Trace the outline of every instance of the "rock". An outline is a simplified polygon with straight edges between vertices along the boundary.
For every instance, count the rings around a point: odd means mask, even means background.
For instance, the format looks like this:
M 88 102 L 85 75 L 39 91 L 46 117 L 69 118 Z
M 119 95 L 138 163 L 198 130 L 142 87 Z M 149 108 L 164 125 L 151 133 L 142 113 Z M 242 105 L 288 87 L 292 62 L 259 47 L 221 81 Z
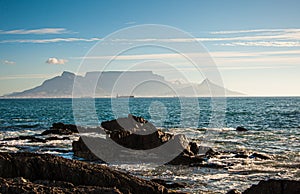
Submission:
M 68 137 L 60 137 L 56 136 L 53 136 L 45 138 L 46 141 L 61 140 L 70 140 L 70 138 Z
M 104 161 L 103 161 L 92 152 L 91 151 L 86 145 L 81 136 L 78 141 L 73 141 L 72 145 L 72 149 L 74 153 L 74 155 L 78 157 L 83 158 L 90 161 L 99 161 L 105 163 Z
M 50 129 L 48 130 L 47 130 L 41 133 L 41 135 L 47 135 L 51 134 L 62 135 L 69 135 L 73 134 L 73 132 L 67 129 Z
M 215 151 L 211 148 L 209 148 L 207 152 L 206 151 L 205 155 L 207 158 L 211 158 L 219 154 L 220 153 Z
M 292 180 L 279 180 L 269 179 L 271 180 L 264 181 L 260 181 L 257 185 L 253 185 L 249 188 L 244 191 L 243 194 L 299 194 L 300 192 L 300 181 Z
M 42 180 L 50 181 L 59 181 L 60 188 L 68 188 L 68 185 L 72 184 L 76 187 L 85 186 L 91 189 L 90 185 L 96 189 L 105 188 L 110 188 L 110 193 L 114 192 L 118 194 L 118 190 L 122 193 L 143 193 L 147 194 L 158 193 L 168 193 L 168 190 L 163 186 L 159 184 L 129 175 L 126 173 L 120 172 L 99 164 L 91 164 L 80 161 L 71 160 L 48 154 L 22 153 L 0 153 L 0 177 L 5 178 L 1 180 L 1 188 L 3 193 L 9 193 L 9 186 L 14 185 L 13 182 L 4 182 L 11 180 L 6 178 L 23 177 L 31 182 Z M 42 192 L 46 193 L 55 192 L 60 190 L 48 190 L 57 188 L 53 187 L 36 187 L 35 183 L 27 188 L 24 192 L 32 191 L 37 193 Z M 20 184 L 16 184 L 15 189 L 17 189 L 15 193 L 22 193 L 25 187 L 20 186 Z M 27 181 L 21 181 L 23 182 L 27 184 Z M 62 182 L 66 182 L 68 183 L 60 184 Z M 44 189 L 49 189 L 44 192 Z
M 236 131 L 242 132 L 247 131 L 249 130 L 241 126 L 238 126 L 236 129 Z
M 139 117 L 129 114 L 127 118 L 119 118 L 115 120 L 107 121 L 101 123 L 101 126 L 109 133 L 114 133 L 127 131 L 129 134 L 133 134 L 146 135 L 153 133 L 157 131 L 157 129 L 153 124 L 149 122 L 145 119 L 141 117 Z
M 18 140 L 29 140 L 29 142 L 37 142 L 46 143 L 46 140 L 39 138 L 38 138 L 34 136 L 18 136 L 20 137 L 7 138 L 3 139 L 3 141 L 7 141 Z
M 41 135 L 58 134 L 56 135 L 70 135 L 74 133 L 78 133 L 78 130 L 76 125 L 69 124 L 57 123 L 53 123 L 51 128 L 50 129 L 43 132 L 42 133 Z
M 233 157 L 238 158 L 245 158 L 243 159 L 250 157 L 246 154 L 240 153 L 238 153 Z
M 7 178 L 5 179 L 0 177 L 0 193 L 7 194 L 17 194 L 22 193 L 27 194 L 54 193 L 58 193 L 62 194 L 67 193 L 88 193 L 92 194 L 92 193 L 115 194 L 122 194 L 118 189 L 114 188 L 107 188 L 95 186 L 75 186 L 71 183 L 67 184 L 60 181 L 35 181 L 34 183 L 29 180 L 25 179 L 21 177 L 15 178 Z
M 186 154 L 183 152 L 180 154 L 175 158 L 166 164 L 171 165 L 186 165 L 195 166 L 199 166 L 206 160 L 203 157 L 199 156 L 193 156 Z
M 253 154 L 248 157 L 253 158 L 259 158 L 265 160 L 271 160 L 272 158 L 272 157 L 266 154 L 260 153 L 258 153 L 254 152 Z
M 167 188 L 183 188 L 187 185 L 186 184 L 182 183 L 176 183 L 171 181 L 167 181 L 160 179 L 151 179 L 152 182 L 155 182 L 166 187 Z
M 129 114 L 127 118 L 120 118 L 116 120 L 107 121 L 100 124 L 106 131 L 110 138 L 120 145 L 132 149 L 139 150 L 143 150 L 152 149 L 160 146 L 171 139 L 173 135 L 164 132 L 160 130 L 156 129 L 156 127 L 146 120 L 141 117 L 137 117 Z
M 227 194 L 241 194 L 241 192 L 236 189 L 233 189 L 229 191 L 228 190 Z
M 175 135 L 163 132 L 146 120 L 141 117 L 137 117 L 129 114 L 127 118 L 120 118 L 116 120 L 107 121 L 100 123 L 107 136 L 106 139 L 94 137 L 83 137 L 76 141 L 72 144 L 74 155 L 89 160 L 104 160 L 107 162 L 136 162 L 137 159 L 140 162 L 150 162 L 165 164 L 165 163 L 175 165 L 188 165 L 203 161 L 203 158 L 195 157 L 199 151 L 199 146 L 194 142 L 189 143 L 184 135 Z M 171 160 L 165 161 L 166 157 Z M 164 147 L 164 146 L 168 141 L 168 145 Z M 148 150 L 151 150 L 148 155 L 147 152 Z M 101 127 L 100 129 L 98 133 L 101 133 Z M 88 149 L 92 147 L 92 151 Z M 162 163 L 162 159 L 163 158 L 164 162 Z
M 76 125 L 70 124 L 64 124 L 60 122 L 58 123 L 53 123 L 51 128 L 54 129 L 67 129 L 73 132 L 74 133 L 78 133 L 78 130 Z
M 244 159 L 249 157 L 249 153 L 246 151 L 238 151 L 235 155 L 234 157 L 237 158 L 244 158 Z
M 190 142 L 189 144 L 189 148 L 191 152 L 195 155 L 197 155 L 199 152 L 199 147 L 196 142 Z

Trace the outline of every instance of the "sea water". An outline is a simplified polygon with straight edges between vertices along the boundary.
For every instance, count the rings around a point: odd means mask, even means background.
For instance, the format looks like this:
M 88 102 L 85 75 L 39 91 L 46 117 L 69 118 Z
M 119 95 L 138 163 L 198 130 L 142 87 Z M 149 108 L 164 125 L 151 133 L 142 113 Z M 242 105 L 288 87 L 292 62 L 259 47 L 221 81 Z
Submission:
M 157 178 L 188 183 L 187 187 L 181 190 L 197 193 L 203 191 L 210 191 L 223 193 L 234 187 L 242 190 L 259 181 L 269 178 L 277 178 L 300 179 L 300 97 L 234 97 L 230 98 L 133 98 L 125 99 L 119 98 L 77 99 L 75 106 L 72 99 L 0 99 L 0 140 L 10 137 L 16 137 L 20 135 L 32 135 L 39 134 L 50 127 L 55 122 L 60 122 L 85 126 L 92 126 L 99 125 L 103 121 L 110 120 L 120 117 L 126 117 L 128 113 L 146 118 L 159 128 L 174 133 L 184 134 L 190 139 L 203 146 L 209 146 L 216 150 L 228 150 L 233 151 L 240 150 L 260 152 L 271 155 L 274 160 L 257 160 L 227 157 L 223 157 L 212 159 L 211 163 L 224 164 L 233 163 L 230 167 L 218 169 L 182 166 L 153 166 L 149 164 L 132 165 L 128 164 L 111 164 L 112 167 L 121 170 L 128 171 L 132 174 L 146 179 Z M 58 140 L 45 143 L 30 143 L 25 140 L 5 141 L 0 141 L 0 151 L 30 151 L 42 153 L 50 153 L 73 159 L 72 146 L 72 141 L 78 139 L 78 135 L 73 135 L 70 140 Z M 245 126 L 249 131 L 242 133 L 235 131 L 236 126 Z

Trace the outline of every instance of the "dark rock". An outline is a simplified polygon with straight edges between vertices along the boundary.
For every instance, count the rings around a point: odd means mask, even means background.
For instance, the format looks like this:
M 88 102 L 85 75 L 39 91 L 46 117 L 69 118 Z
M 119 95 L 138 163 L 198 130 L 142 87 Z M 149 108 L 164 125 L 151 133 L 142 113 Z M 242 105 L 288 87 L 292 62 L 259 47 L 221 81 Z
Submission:
M 257 185 L 253 185 L 249 188 L 244 191 L 243 194 L 299 194 L 300 192 L 300 181 L 292 180 L 279 180 L 269 179 L 271 180 L 264 181 L 260 181 Z
M 260 153 L 254 153 L 248 157 L 253 158 L 259 158 L 265 160 L 271 160 L 272 158 L 272 157 L 266 154 Z
M 18 136 L 20 137 L 7 138 L 3 139 L 3 141 L 7 141 L 18 140 L 29 140 L 29 142 L 40 142 L 45 143 L 46 141 L 46 140 L 39 138 L 38 138 L 34 136 Z
M 243 131 L 247 131 L 249 130 L 241 126 L 238 126 L 236 129 L 236 131 L 245 132 Z
M 249 157 L 249 153 L 246 151 L 239 151 L 238 153 L 237 151 L 234 157 L 237 158 L 248 158 Z
M 171 181 L 167 181 L 160 179 L 151 179 L 152 182 L 155 182 L 166 187 L 167 188 L 183 188 L 187 185 L 186 184 L 182 183 L 176 183 Z
M 48 130 L 47 130 L 41 133 L 43 134 L 40 135 L 47 135 L 51 134 L 62 135 L 70 135 L 74 133 L 70 130 L 66 129 L 50 129 Z
M 240 153 L 237 154 L 233 157 L 238 158 L 246 158 L 250 157 L 246 154 Z
M 191 142 L 189 143 L 190 151 L 195 155 L 197 155 L 199 152 L 199 147 L 196 142 Z
M 110 138 L 120 145 L 125 147 L 128 148 L 138 150 L 143 150 L 152 149 L 160 146 L 169 140 L 172 136 L 173 135 L 169 134 L 163 132 L 159 130 L 147 135 L 132 134 L 128 131 L 124 131 L 114 132 L 110 133 Z
M 141 117 L 137 117 L 133 115 L 129 114 L 127 118 L 119 118 L 115 120 L 107 121 L 101 123 L 101 126 L 110 133 L 115 132 L 121 132 L 126 131 L 130 133 L 130 134 L 134 133 L 135 134 L 145 135 L 153 133 L 157 131 L 157 129 L 153 124 L 149 122 L 145 119 Z
M 0 153 L 0 177 L 5 178 L 23 177 L 33 182 L 40 180 L 58 181 L 67 182 L 74 185 L 75 187 L 84 186 L 93 186 L 105 188 L 116 188 L 115 192 L 121 191 L 123 193 L 143 193 L 147 194 L 158 193 L 168 193 L 167 189 L 163 186 L 153 182 L 144 180 L 140 178 L 134 177 L 125 173 L 114 170 L 99 164 L 91 164 L 79 161 L 71 160 L 47 154 L 23 153 Z M 8 193 L 10 184 L 6 184 L 5 181 L 1 181 L 2 189 L 3 193 Z M 22 194 L 24 187 L 20 188 L 20 184 L 18 184 L 17 188 Z M 34 185 L 26 191 L 34 190 L 35 185 Z M 68 187 L 69 184 L 64 184 L 60 187 Z M 55 189 L 51 187 L 48 189 Z M 39 191 L 43 193 L 43 190 Z
M 65 124 L 60 122 L 58 123 L 53 123 L 51 129 L 67 129 L 74 133 L 78 133 L 78 130 L 76 125 L 70 124 Z
M 74 141 L 72 145 L 73 149 L 74 155 L 89 160 L 104 160 L 107 162 L 135 162 L 136 158 L 140 162 L 157 162 L 161 163 L 161 157 L 171 159 L 164 162 L 165 163 L 175 165 L 188 165 L 203 161 L 203 159 L 197 156 L 199 149 L 197 143 L 193 142 L 189 143 L 184 135 L 175 135 L 163 132 L 146 120 L 141 117 L 137 117 L 129 114 L 127 118 L 120 118 L 116 120 L 102 122 L 101 125 L 107 136 L 106 139 L 94 137 L 81 137 L 78 141 Z M 149 154 L 145 155 L 146 152 L 141 150 L 154 150 Z M 168 142 L 168 146 L 161 148 L 166 142 Z
M 47 141 L 60 140 L 70 140 L 70 138 L 68 137 L 62 137 L 52 136 L 44 139 Z
M 67 194 L 76 193 L 85 193 L 94 194 L 98 193 L 109 194 L 122 194 L 118 189 L 114 188 L 107 188 L 95 186 L 74 186 L 73 184 L 69 183 L 64 183 L 60 181 L 35 181 L 34 183 L 27 179 L 21 178 L 23 177 L 11 178 L 7 178 L 5 179 L 0 177 L 0 192 L 4 194 L 18 194 L 22 193 L 26 194 L 30 194 L 53 193 Z
M 72 149 L 74 153 L 74 155 L 78 157 L 83 158 L 90 161 L 97 161 L 104 162 L 91 151 L 86 145 L 81 136 L 78 141 L 73 141 L 72 145 Z
M 236 189 L 233 189 L 229 191 L 228 190 L 227 194 L 241 194 L 241 192 Z
M 211 158 L 217 155 L 219 155 L 219 152 L 215 151 L 211 148 L 209 148 L 207 152 L 206 151 L 205 155 L 207 158 Z
M 186 165 L 195 166 L 196 164 L 200 165 L 205 161 L 203 157 L 199 156 L 191 156 L 187 154 L 183 153 L 180 154 L 175 158 L 166 164 L 171 165 Z
M 56 135 L 70 135 L 74 133 L 78 133 L 78 130 L 76 125 L 69 124 L 57 123 L 53 123 L 51 128 L 50 129 L 43 132 L 42 133 L 41 135 L 58 134 Z
M 116 120 L 102 122 L 101 125 L 106 131 L 110 138 L 118 144 L 127 148 L 138 150 L 143 150 L 152 149 L 160 146 L 171 139 L 173 135 L 164 132 L 160 130 L 156 129 L 156 127 L 146 120 L 141 117 L 137 117 L 129 114 L 127 118 L 120 118 Z
M 203 157 L 198 157 L 199 147 L 194 141 L 189 143 L 184 135 L 175 135 L 163 132 L 146 120 L 141 117 L 137 117 L 129 114 L 127 118 L 121 118 L 114 120 L 102 122 L 101 125 L 106 135 L 106 139 L 93 137 L 83 137 L 76 141 L 72 144 L 74 155 L 89 160 L 104 160 L 107 162 L 135 162 L 136 158 L 140 162 L 157 162 L 161 163 L 163 158 L 163 164 L 182 165 L 189 165 L 203 161 Z M 151 150 L 148 154 L 144 150 Z M 169 143 L 165 147 L 162 145 Z

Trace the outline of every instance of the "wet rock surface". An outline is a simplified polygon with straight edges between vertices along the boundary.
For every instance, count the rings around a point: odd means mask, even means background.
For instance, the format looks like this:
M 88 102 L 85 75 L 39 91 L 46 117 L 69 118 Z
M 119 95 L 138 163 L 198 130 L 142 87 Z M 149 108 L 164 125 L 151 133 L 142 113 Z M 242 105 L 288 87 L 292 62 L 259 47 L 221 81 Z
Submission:
M 199 157 L 195 157 L 199 150 L 197 143 L 188 141 L 184 135 L 174 135 L 158 129 L 152 124 L 143 118 L 130 115 L 126 118 L 120 118 L 116 120 L 101 122 L 102 129 L 105 133 L 107 139 L 91 137 L 81 137 L 78 141 L 74 141 L 72 145 L 73 149 L 74 155 L 80 157 L 90 160 L 102 160 L 110 162 L 114 160 L 117 161 L 125 161 L 130 162 L 138 160 L 141 162 L 161 162 L 159 157 L 171 158 L 162 164 L 166 163 L 176 165 L 187 165 L 203 161 Z M 151 150 L 150 154 L 142 151 L 144 150 Z M 101 128 L 99 128 L 99 133 L 101 133 Z
M 210 163 L 207 161 L 211 158 L 234 158 L 249 159 L 272 160 L 272 156 L 258 152 L 249 153 L 245 151 L 216 151 L 210 148 L 202 148 L 195 142 L 188 141 L 184 135 L 175 135 L 161 131 L 145 119 L 141 117 L 137 117 L 133 115 L 128 115 L 128 117 L 104 122 L 101 123 L 102 128 L 98 127 L 98 133 L 103 133 L 106 139 L 93 137 L 81 137 L 78 141 L 74 141 L 72 145 L 74 155 L 88 160 L 92 160 L 111 162 L 128 162 L 135 161 L 130 159 L 136 156 L 142 162 L 156 162 L 150 159 L 145 155 L 138 155 L 140 154 L 139 150 L 146 150 L 158 148 L 168 143 L 174 143 L 168 147 L 180 149 L 180 151 L 163 164 L 176 165 L 184 165 L 214 168 L 225 168 L 223 167 L 234 165 L 230 163 L 218 164 Z M 175 152 L 171 149 L 158 152 L 158 157 L 168 156 L 168 154 Z M 121 158 L 116 152 L 123 153 Z M 128 155 L 129 160 L 126 159 Z
M 240 126 L 239 125 L 236 129 L 236 131 L 243 132 L 247 131 L 249 130 L 244 127 Z
M 51 128 L 50 129 L 45 131 L 40 134 L 43 135 L 47 135 L 51 134 L 62 135 L 70 135 L 74 133 L 78 133 L 79 132 L 76 125 L 69 124 L 65 124 L 60 122 L 58 123 L 53 123 Z
M 75 192 L 79 193 L 83 192 L 92 193 L 116 193 L 168 193 L 168 190 L 163 186 L 157 183 L 134 177 L 125 173 L 114 170 L 99 164 L 91 164 L 79 161 L 65 159 L 57 156 L 46 154 L 22 153 L 0 153 L 0 171 L 1 193 L 25 193 L 31 191 L 34 193 L 45 193 L 62 191 L 62 193 L 66 193 Z
M 29 194 L 53 193 L 69 194 L 74 193 L 83 193 L 94 194 L 98 193 L 107 194 L 122 194 L 118 189 L 114 188 L 107 188 L 95 186 L 75 186 L 71 183 L 67 183 L 59 181 L 43 181 L 45 180 L 31 182 L 30 180 L 22 178 L 23 177 L 11 178 L 1 178 L 0 176 L 0 192 L 4 194 L 21 194 L 19 193 Z
M 253 185 L 249 188 L 242 192 L 244 194 L 299 194 L 300 192 L 300 181 L 290 180 L 279 180 L 269 179 L 271 180 L 264 181 L 260 181 L 257 185 Z
M 178 183 L 170 181 L 166 181 L 161 179 L 151 179 L 152 182 L 155 182 L 166 187 L 167 188 L 184 188 L 186 185 L 183 183 Z

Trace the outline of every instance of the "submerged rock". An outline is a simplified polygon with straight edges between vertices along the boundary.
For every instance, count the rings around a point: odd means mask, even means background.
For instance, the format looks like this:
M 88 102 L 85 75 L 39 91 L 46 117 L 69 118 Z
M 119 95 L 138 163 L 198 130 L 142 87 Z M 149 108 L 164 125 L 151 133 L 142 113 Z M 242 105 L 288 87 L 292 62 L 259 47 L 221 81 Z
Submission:
M 244 191 L 243 194 L 299 194 L 300 192 L 300 181 L 290 180 L 279 180 L 269 179 L 271 180 L 264 181 L 260 181 L 257 185 L 253 185 L 249 188 Z
M 105 166 L 98 164 L 91 164 L 84 162 L 66 159 L 57 156 L 46 154 L 24 153 L 0 153 L 0 166 L 1 188 L 3 193 L 8 193 L 11 191 L 17 193 L 27 192 L 22 189 L 27 188 L 30 192 L 32 190 L 37 193 L 45 191 L 46 193 L 60 191 L 55 189 L 57 188 L 48 185 L 56 185 L 60 188 L 68 188 L 74 184 L 74 189 L 84 187 L 89 191 L 88 189 L 94 189 L 95 193 L 101 193 L 99 189 L 107 190 L 104 188 L 109 188 L 107 193 L 118 193 L 119 191 L 122 193 L 150 193 L 148 194 L 157 193 L 168 193 L 168 190 L 160 184 L 138 178 L 119 171 L 113 170 Z M 13 180 L 8 178 L 15 178 L 17 177 L 24 177 L 24 179 Z M 42 183 L 40 187 L 35 184 Z

